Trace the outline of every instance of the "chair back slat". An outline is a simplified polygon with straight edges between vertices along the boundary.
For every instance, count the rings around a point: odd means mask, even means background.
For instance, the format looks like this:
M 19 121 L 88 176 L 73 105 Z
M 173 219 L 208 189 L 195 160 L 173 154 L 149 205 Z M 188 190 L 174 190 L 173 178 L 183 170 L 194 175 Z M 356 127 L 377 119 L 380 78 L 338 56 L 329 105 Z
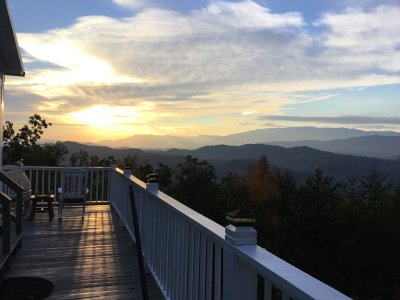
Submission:
M 87 195 L 89 191 L 88 188 L 88 171 L 86 167 L 85 169 L 79 168 L 64 168 L 62 179 L 61 189 L 59 190 L 60 194 L 59 210 L 58 214 L 60 219 L 62 219 L 63 209 L 64 205 L 77 205 L 79 202 L 82 206 L 82 220 L 84 217 L 86 202 Z
M 65 169 L 63 179 L 63 190 L 64 198 L 85 198 L 87 193 L 88 179 L 88 174 L 87 170 L 83 169 Z

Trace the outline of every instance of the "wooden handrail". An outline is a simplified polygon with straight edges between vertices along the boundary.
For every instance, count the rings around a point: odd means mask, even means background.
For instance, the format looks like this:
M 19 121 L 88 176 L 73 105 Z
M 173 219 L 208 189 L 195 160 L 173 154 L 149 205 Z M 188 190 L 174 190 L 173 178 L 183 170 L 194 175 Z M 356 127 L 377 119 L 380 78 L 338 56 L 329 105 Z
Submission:
M 22 233 L 22 220 L 23 198 L 23 194 L 24 190 L 23 187 L 10 178 L 2 171 L 0 171 L 0 182 L 1 182 L 8 188 L 15 192 L 16 196 L 16 212 L 15 217 L 16 231 L 17 235 Z
M 19 185 L 19 184 L 14 181 L 9 177 L 2 171 L 0 171 L 0 181 L 16 193 L 21 192 L 22 194 L 23 190 L 23 187 Z
M 11 213 L 11 204 L 10 206 L 12 200 L 10 196 L 0 191 L 0 202 L 1 208 L 0 213 L 2 217 L 2 240 L 3 238 L 2 247 L 2 251 L 0 261 L 0 272 L 9 269 L 9 264 L 10 258 L 12 253 L 15 253 L 16 249 L 21 246 L 22 232 L 22 220 L 23 198 L 23 189 L 20 185 L 15 182 L 4 173 L 0 170 L 0 181 L 5 187 L 15 193 L 16 205 L 16 211 L 15 215 Z M 14 222 L 16 227 L 16 234 L 11 239 L 11 222 Z
M 10 215 L 10 206 L 11 198 L 5 194 L 1 192 L 0 193 L 0 203 L 1 207 L 2 223 L 3 242 L 2 243 L 2 253 L 3 255 L 7 255 L 10 251 L 10 232 L 11 228 L 10 223 L 11 220 Z

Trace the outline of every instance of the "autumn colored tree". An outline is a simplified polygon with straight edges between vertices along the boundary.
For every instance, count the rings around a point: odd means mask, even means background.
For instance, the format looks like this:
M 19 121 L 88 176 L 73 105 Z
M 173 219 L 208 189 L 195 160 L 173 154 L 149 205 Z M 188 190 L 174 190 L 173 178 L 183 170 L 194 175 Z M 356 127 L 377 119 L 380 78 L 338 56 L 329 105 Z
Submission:
M 251 204 L 257 207 L 263 205 L 267 199 L 272 197 L 276 195 L 278 189 L 276 180 L 270 168 L 268 160 L 266 156 L 261 156 L 258 163 L 250 165 L 248 170 L 247 179 L 249 187 L 250 195 L 250 200 Z

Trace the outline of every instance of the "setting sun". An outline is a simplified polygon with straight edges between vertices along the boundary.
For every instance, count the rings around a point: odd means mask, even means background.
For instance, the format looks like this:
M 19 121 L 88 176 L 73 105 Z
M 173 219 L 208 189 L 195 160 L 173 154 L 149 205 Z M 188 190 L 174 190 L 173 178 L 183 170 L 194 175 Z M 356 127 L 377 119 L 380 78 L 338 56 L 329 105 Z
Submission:
M 137 117 L 138 113 L 129 107 L 114 107 L 106 105 L 96 105 L 84 110 L 73 112 L 67 115 L 69 120 L 82 125 L 86 125 L 98 127 L 120 124 L 133 124 Z

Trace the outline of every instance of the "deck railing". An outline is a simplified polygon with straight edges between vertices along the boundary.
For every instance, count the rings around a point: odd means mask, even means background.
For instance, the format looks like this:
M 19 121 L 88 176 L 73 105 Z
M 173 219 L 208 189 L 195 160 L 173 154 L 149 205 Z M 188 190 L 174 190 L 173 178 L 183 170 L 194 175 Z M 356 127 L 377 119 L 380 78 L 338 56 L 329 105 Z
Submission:
M 272 289 L 280 290 L 281 298 L 285 300 L 294 299 L 349 299 L 348 297 L 284 261 L 257 245 L 235 246 L 225 239 L 225 228 L 182 204 L 174 199 L 152 187 L 147 187 L 145 183 L 132 176 L 126 175 L 120 170 L 116 169 L 111 172 L 110 189 L 110 202 L 121 218 L 133 239 L 134 235 L 128 186 L 133 186 L 139 221 L 145 263 L 158 284 L 166 299 L 224 299 L 228 300 L 243 299 L 272 299 Z
M 9 266 L 9 259 L 11 254 L 15 253 L 17 248 L 21 247 L 22 231 L 22 220 L 23 198 L 23 188 L 13 181 L 7 175 L 0 171 L 0 185 L 1 189 L 0 194 L 0 234 L 1 240 L 0 250 L 1 248 L 0 257 L 0 275 L 2 274 L 3 270 L 7 270 Z M 11 199 L 8 195 L 3 193 L 3 190 L 13 191 L 15 205 L 15 210 L 12 210 Z M 15 231 L 11 224 L 12 221 L 15 225 Z M 0 282 L 2 278 L 0 277 Z
M 55 192 L 61 186 L 61 182 L 63 167 L 28 166 L 24 166 L 23 168 L 31 183 L 31 188 L 33 193 L 45 194 L 50 191 Z M 110 168 L 106 167 L 87 167 L 89 173 L 88 178 L 89 180 L 88 185 L 89 191 L 87 201 L 88 204 L 95 204 L 108 203 L 110 198 Z

